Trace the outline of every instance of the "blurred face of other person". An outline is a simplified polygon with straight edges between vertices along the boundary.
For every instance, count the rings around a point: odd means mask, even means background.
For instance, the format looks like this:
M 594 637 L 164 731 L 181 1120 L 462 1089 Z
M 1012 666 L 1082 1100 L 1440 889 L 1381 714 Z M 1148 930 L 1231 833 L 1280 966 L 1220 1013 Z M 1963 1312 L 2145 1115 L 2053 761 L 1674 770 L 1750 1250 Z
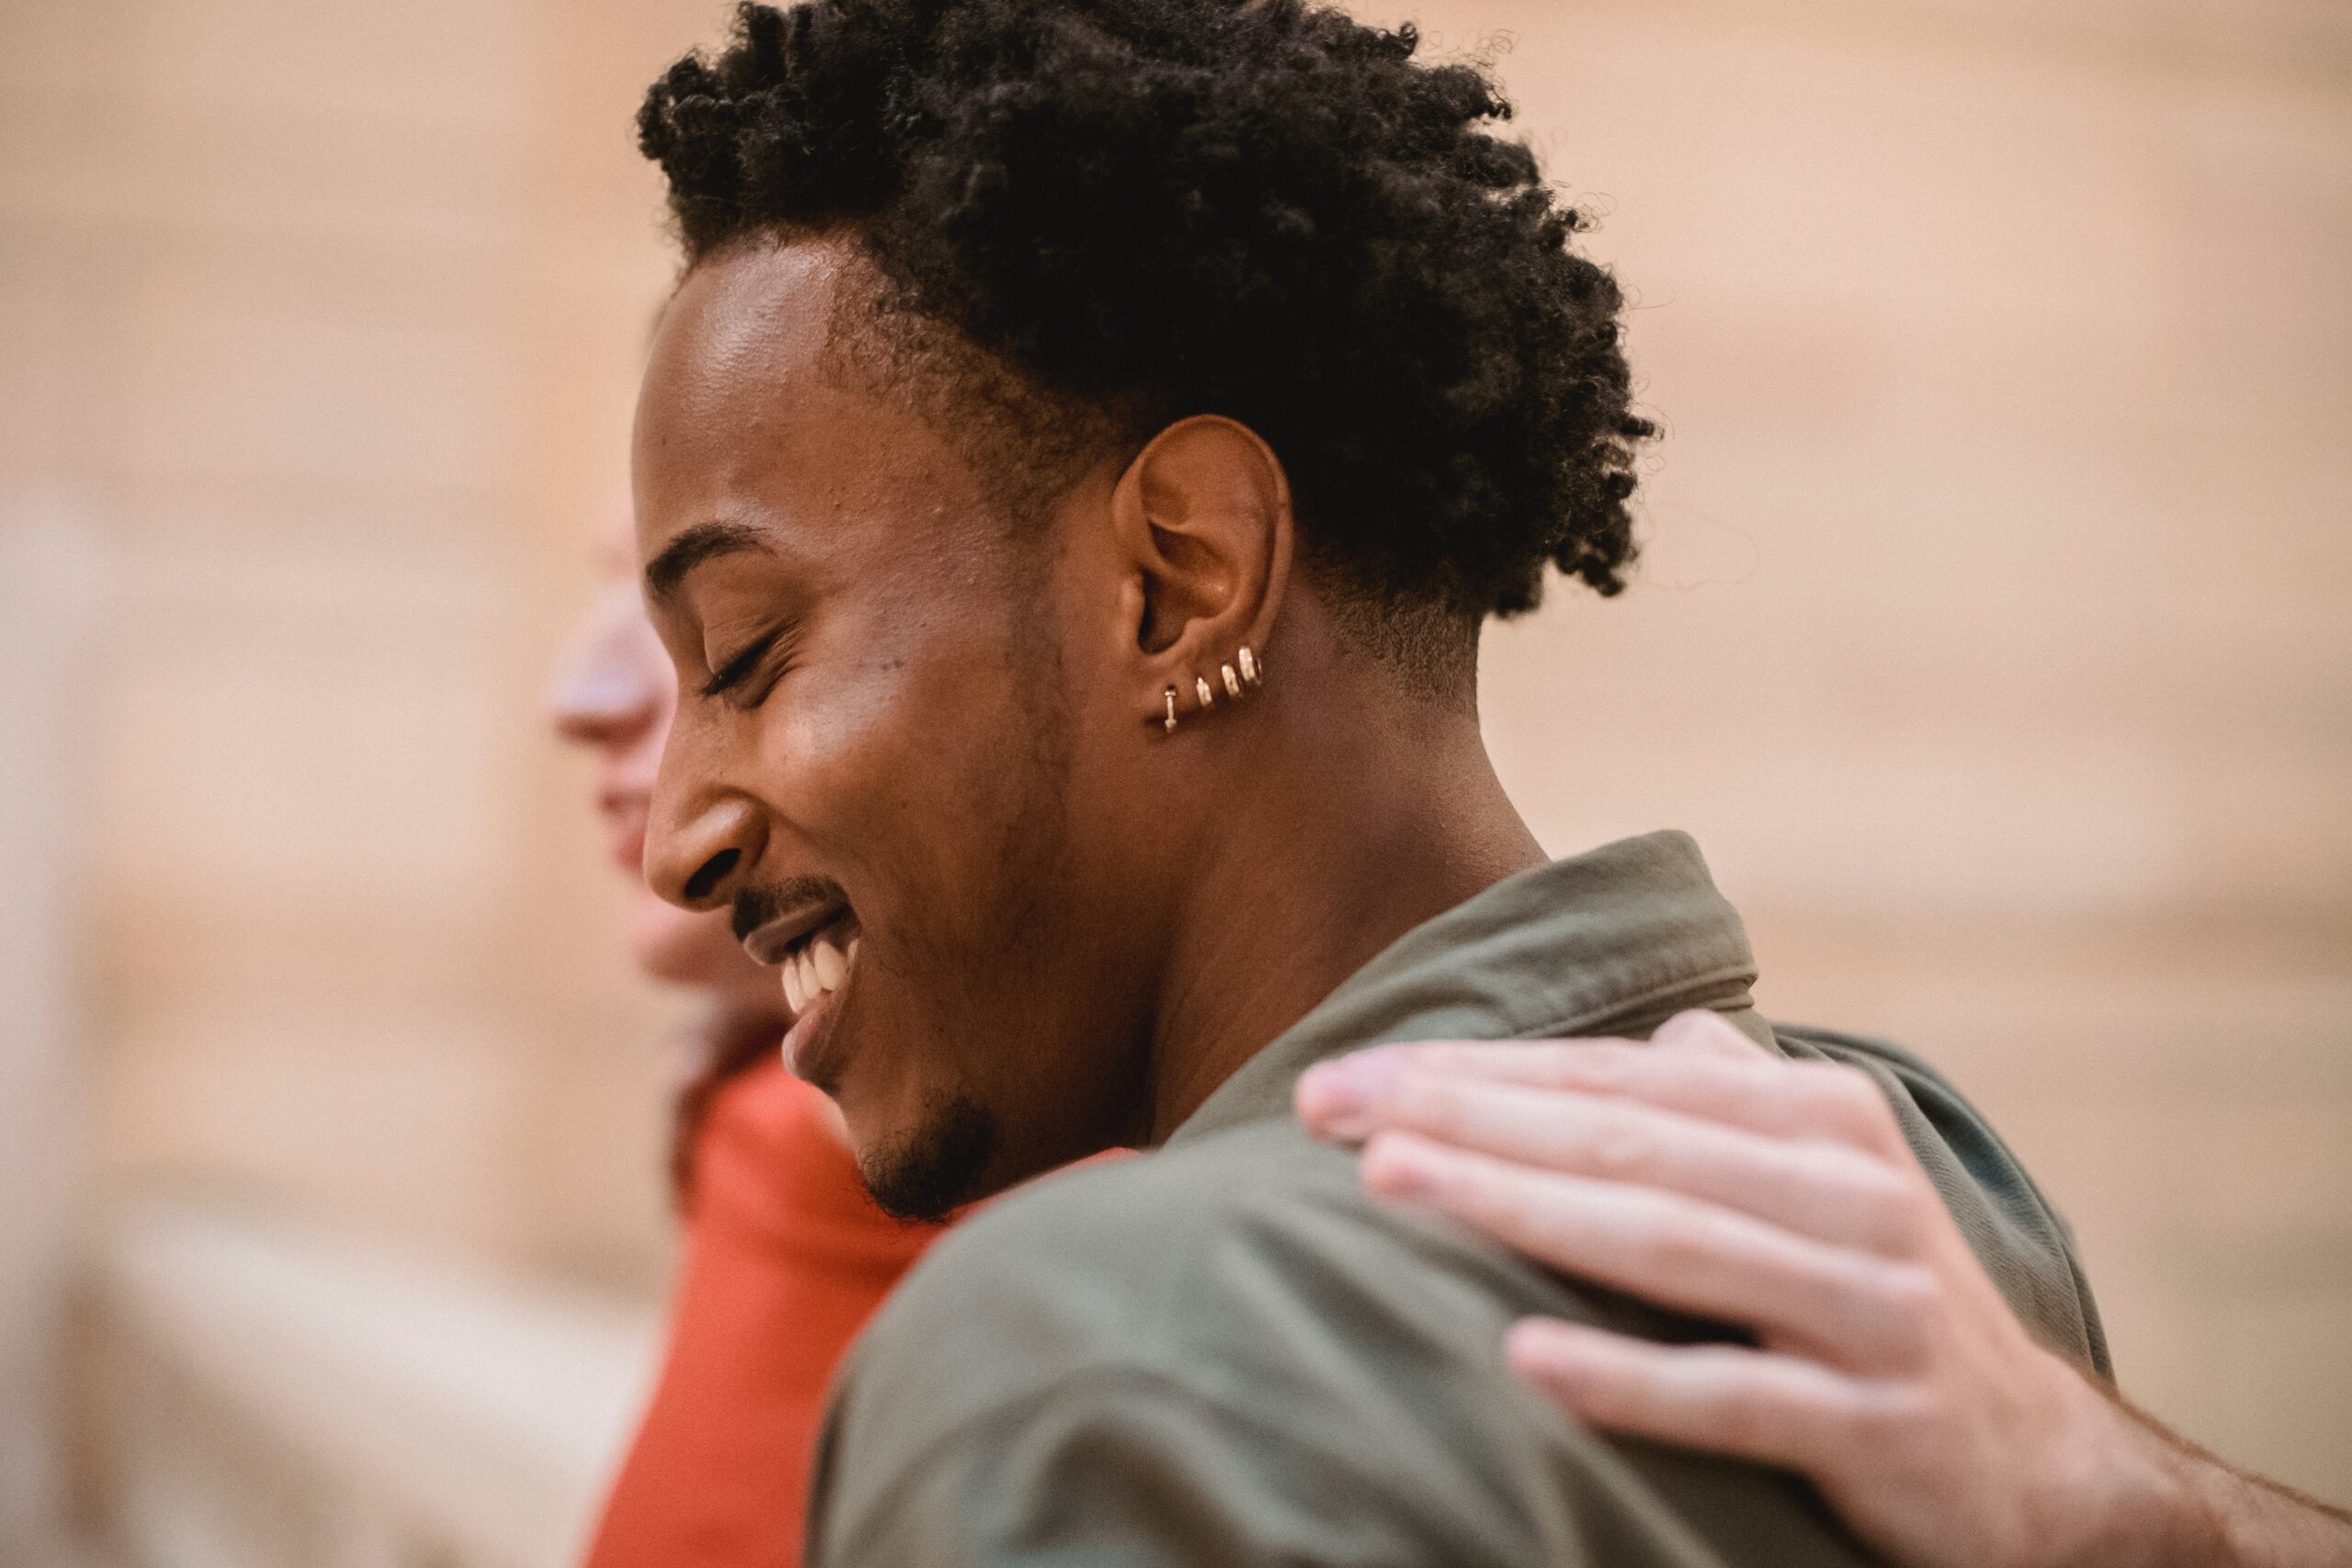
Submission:
M 594 796 L 611 861 L 628 881 L 627 939 L 635 966 L 655 980 L 715 993 L 732 1010 L 755 1014 L 782 1011 L 774 980 L 749 959 L 720 915 L 686 911 L 662 900 L 646 886 L 643 863 L 646 822 L 660 758 L 676 704 L 676 681 L 670 660 L 647 618 L 637 582 L 632 542 L 625 526 L 614 528 L 602 554 L 603 582 L 558 662 L 549 704 L 556 734 L 588 751 L 594 759 Z

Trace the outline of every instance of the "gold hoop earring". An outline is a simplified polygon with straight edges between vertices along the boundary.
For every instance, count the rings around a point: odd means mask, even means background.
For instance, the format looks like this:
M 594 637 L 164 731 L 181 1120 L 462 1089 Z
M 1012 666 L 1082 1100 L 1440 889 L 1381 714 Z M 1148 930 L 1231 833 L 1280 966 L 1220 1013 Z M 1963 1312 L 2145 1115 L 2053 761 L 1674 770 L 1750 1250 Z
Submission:
M 1238 646 L 1234 662 L 1221 662 L 1217 667 L 1218 678 L 1227 701 L 1238 701 L 1250 690 L 1264 684 L 1264 663 L 1261 656 L 1247 644 Z M 1163 711 L 1157 716 L 1165 732 L 1173 733 L 1179 726 L 1179 686 L 1170 685 L 1163 688 Z M 1208 679 L 1196 673 L 1192 683 L 1198 712 L 1206 712 L 1216 707 L 1218 687 Z

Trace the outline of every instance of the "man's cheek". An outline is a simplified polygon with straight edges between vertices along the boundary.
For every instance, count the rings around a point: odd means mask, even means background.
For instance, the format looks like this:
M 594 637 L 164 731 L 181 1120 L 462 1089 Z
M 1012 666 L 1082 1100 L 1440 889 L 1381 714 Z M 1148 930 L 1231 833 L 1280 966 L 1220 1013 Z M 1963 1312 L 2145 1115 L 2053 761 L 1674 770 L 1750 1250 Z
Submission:
M 840 849 L 854 855 L 885 852 L 912 824 L 922 820 L 921 797 L 939 775 L 936 766 L 922 761 L 901 727 L 888 716 L 868 714 L 853 722 L 837 722 L 816 730 L 794 764 L 813 807 L 812 829 L 841 840 Z
M 887 704 L 874 701 L 852 687 L 809 679 L 796 688 L 789 676 L 770 702 L 761 743 L 764 773 L 812 830 L 857 815 L 857 807 L 908 761 L 903 737 Z
M 1004 713 L 1001 687 L 987 667 L 936 660 L 892 661 L 872 672 L 875 677 L 843 692 L 818 732 L 809 738 L 811 755 L 844 787 L 903 811 L 921 802 L 959 801 L 1002 770 L 1007 758 L 1023 756 L 1028 739 Z

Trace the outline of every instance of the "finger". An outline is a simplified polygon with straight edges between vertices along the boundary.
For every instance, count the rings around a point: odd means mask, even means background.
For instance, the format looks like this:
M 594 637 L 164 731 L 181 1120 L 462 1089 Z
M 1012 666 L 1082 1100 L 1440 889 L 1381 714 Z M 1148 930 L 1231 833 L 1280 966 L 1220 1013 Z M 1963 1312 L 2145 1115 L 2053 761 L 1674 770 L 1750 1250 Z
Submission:
M 1646 1040 L 1615 1035 L 1576 1036 L 1542 1043 L 1555 1045 L 1630 1047 L 1654 1055 L 1660 1051 L 1716 1056 L 1734 1060 L 1768 1063 L 1783 1059 L 1760 1045 L 1721 1013 L 1702 1008 L 1683 1010 L 1658 1026 Z M 1372 1046 L 1358 1055 L 1392 1055 L 1433 1065 L 1456 1066 L 1469 1072 L 1492 1071 L 1510 1077 L 1524 1073 L 1525 1041 L 1435 1041 Z
M 1666 1347 L 1552 1319 L 1531 1318 L 1515 1325 L 1505 1339 L 1509 1363 L 1569 1416 L 1590 1425 L 1695 1449 L 1805 1470 L 1848 1439 L 1877 1393 L 1865 1384 L 1795 1356 L 1731 1346 Z
M 1611 1040 L 1441 1043 L 1376 1047 L 1314 1066 L 1298 1081 L 1295 1100 L 1302 1121 L 1314 1134 L 1340 1142 L 1359 1142 L 1379 1124 L 1378 1108 L 1405 1075 L 1428 1073 L 1626 1099 L 1773 1136 L 1829 1138 L 1889 1156 L 1912 1157 L 1882 1093 L 1866 1076 L 1845 1066 L 1773 1057 L 1753 1048 L 1744 1055 Z
M 1672 1016 L 1652 1034 L 1650 1043 L 1656 1048 L 1698 1052 L 1736 1060 L 1755 1060 L 1764 1049 L 1723 1015 L 1708 1009 L 1688 1009 Z
M 1451 1215 L 1498 1241 L 1553 1267 L 1674 1311 L 1755 1328 L 1770 1343 L 1803 1348 L 1842 1368 L 1892 1371 L 1916 1364 L 1939 1297 L 1936 1276 L 1925 1267 L 1817 1241 L 1732 1210 L 1660 1190 L 1539 1171 L 1433 1143 L 1413 1133 L 1382 1133 L 1364 1151 L 1361 1178 L 1376 1196 Z
M 1339 1125 L 1360 1137 L 1385 1131 L 1414 1131 L 1446 1145 L 1558 1173 L 1660 1189 L 1741 1212 L 1820 1240 L 1892 1254 L 1907 1253 L 1918 1241 L 1917 1213 L 1933 1199 L 1923 1175 L 1844 1144 L 1821 1139 L 1770 1136 L 1626 1100 L 1408 1070 Z

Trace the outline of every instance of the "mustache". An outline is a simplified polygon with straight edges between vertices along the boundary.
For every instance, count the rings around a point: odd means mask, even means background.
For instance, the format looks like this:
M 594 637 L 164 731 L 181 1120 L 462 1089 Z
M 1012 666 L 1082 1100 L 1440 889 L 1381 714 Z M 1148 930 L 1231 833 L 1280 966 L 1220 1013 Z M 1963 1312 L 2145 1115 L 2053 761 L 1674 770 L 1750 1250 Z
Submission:
M 845 889 L 830 878 L 808 875 L 790 877 L 775 885 L 747 886 L 738 893 L 732 902 L 729 919 L 731 931 L 740 942 L 763 927 L 784 916 L 813 908 L 847 903 Z

